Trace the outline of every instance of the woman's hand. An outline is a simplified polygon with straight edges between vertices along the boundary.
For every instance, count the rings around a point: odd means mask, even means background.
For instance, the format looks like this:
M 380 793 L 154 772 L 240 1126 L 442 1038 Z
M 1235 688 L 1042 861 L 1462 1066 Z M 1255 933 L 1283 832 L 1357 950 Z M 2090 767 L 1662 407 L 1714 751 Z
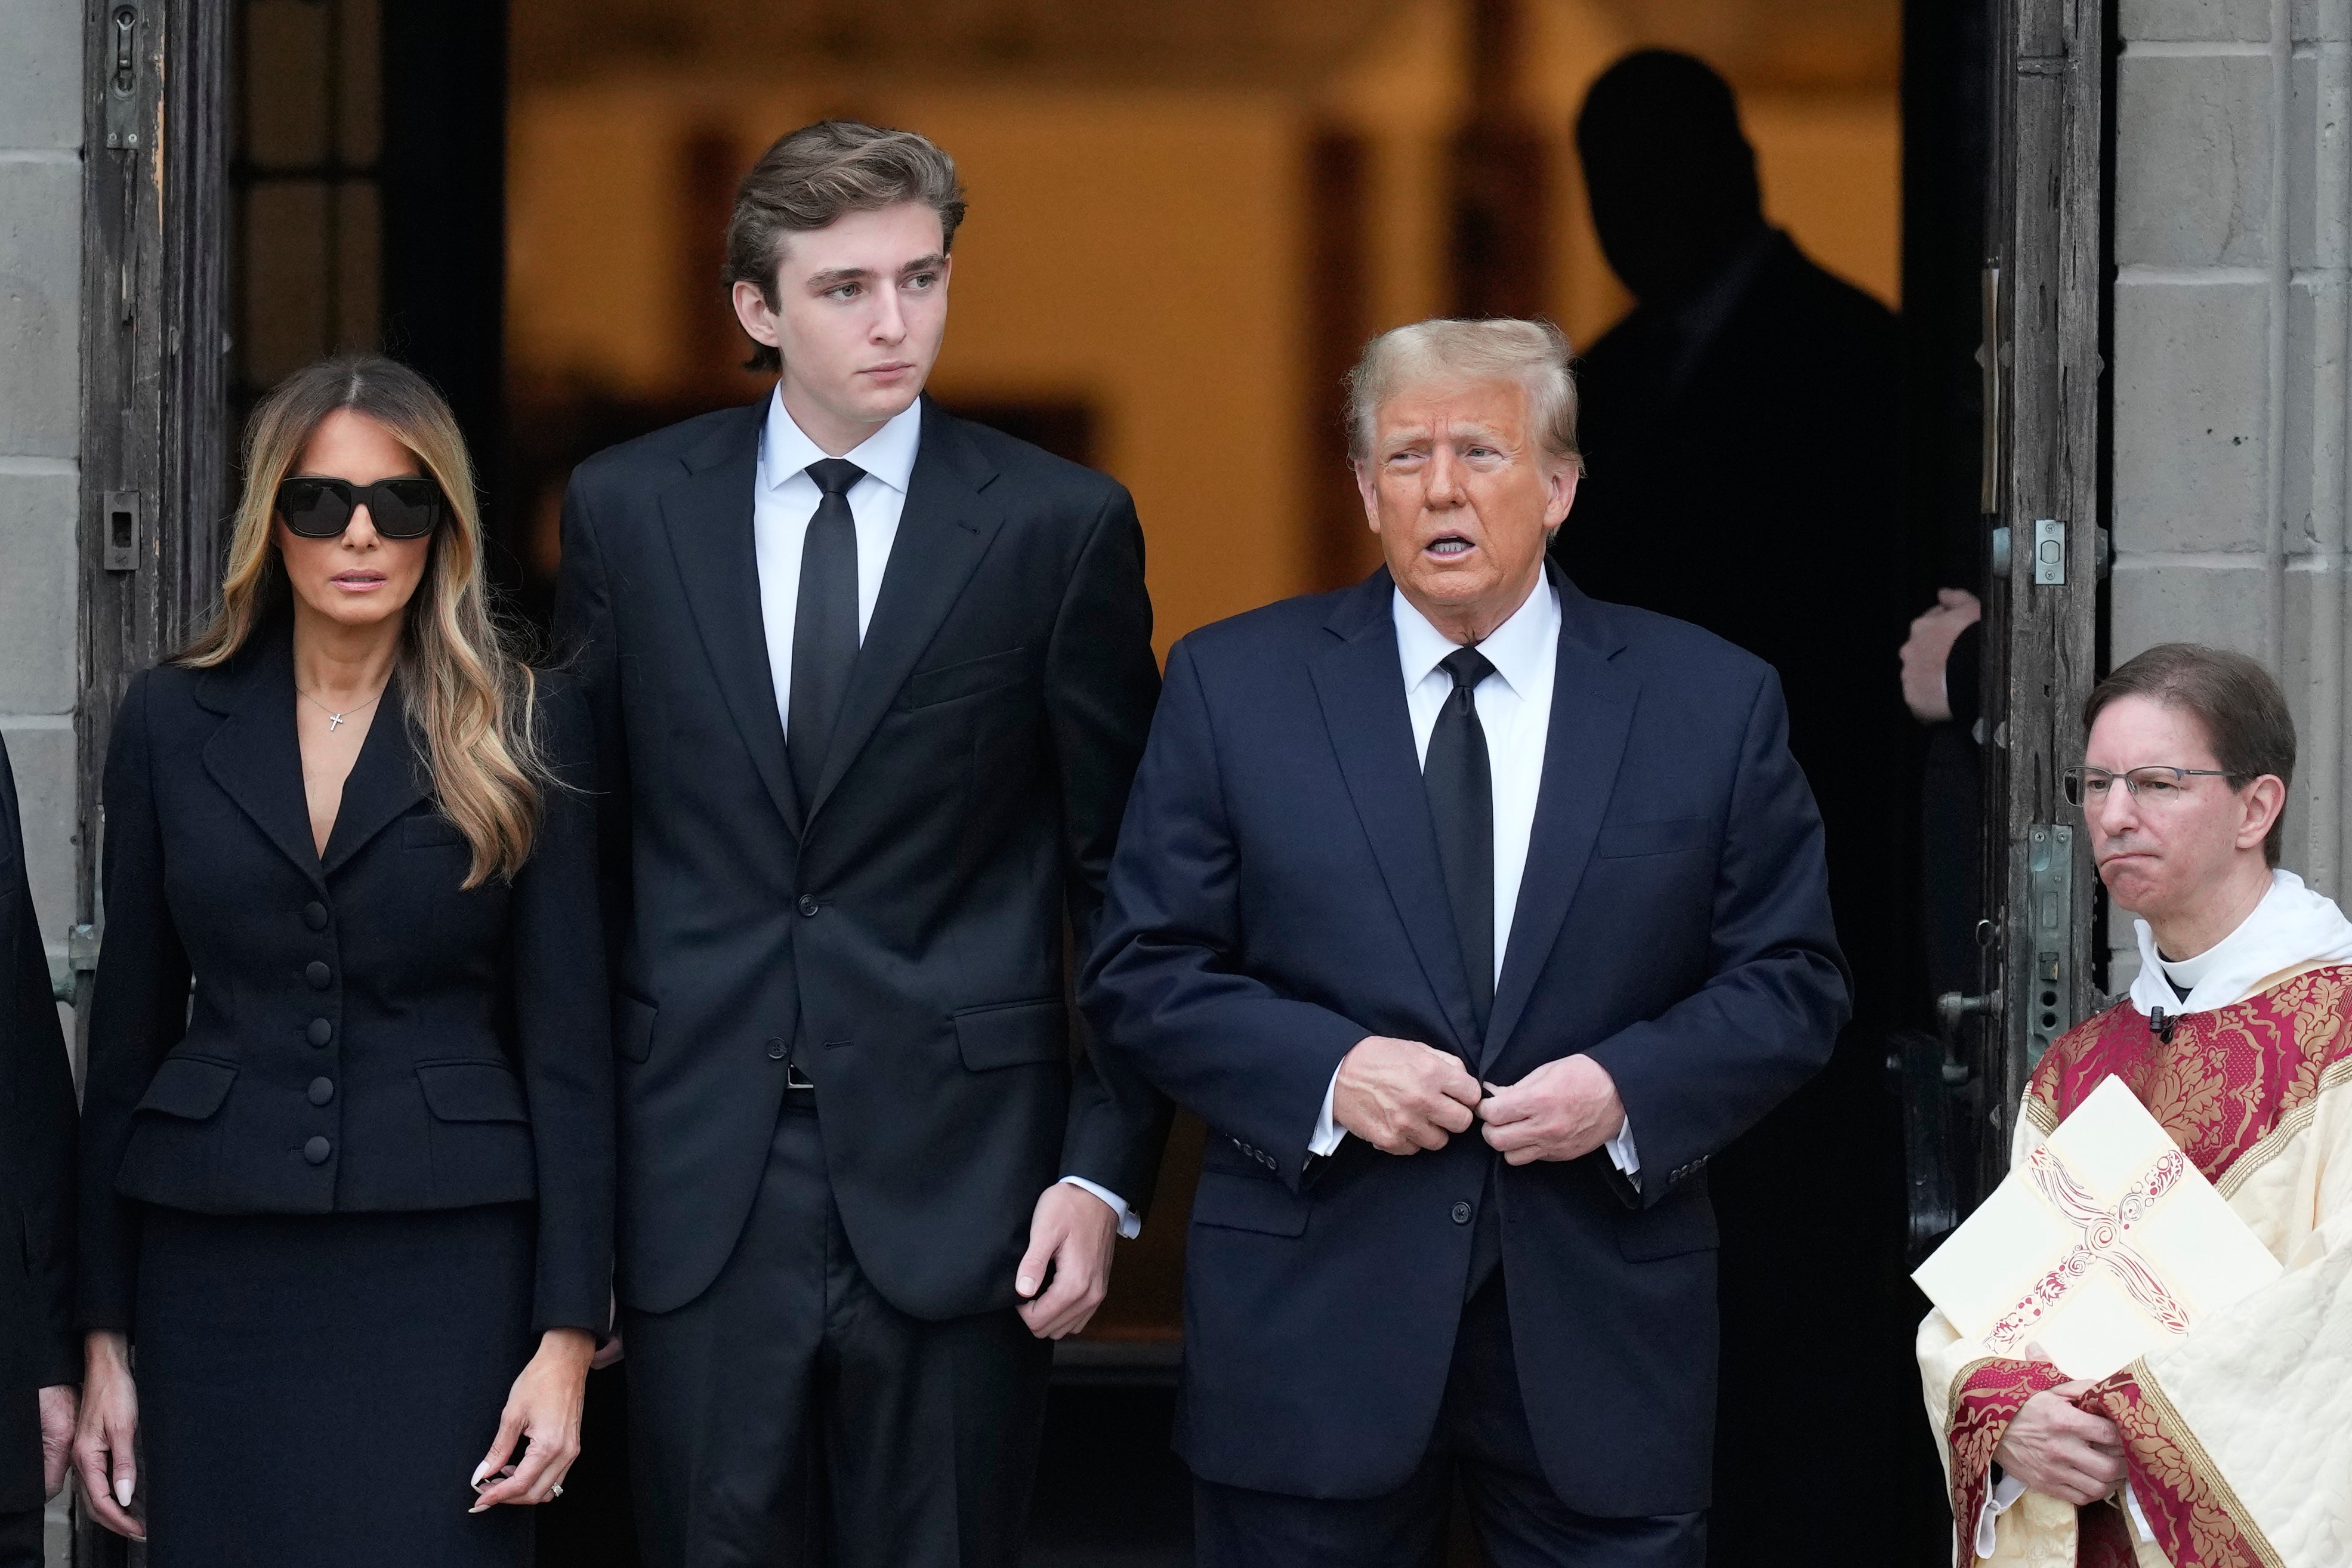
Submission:
M 145 1540 L 144 1524 L 128 1511 L 135 1494 L 137 1478 L 134 1447 L 138 1416 L 137 1391 L 130 1365 L 126 1335 L 120 1332 L 101 1331 L 87 1335 L 81 1406 L 73 1446 L 74 1463 L 91 1514 L 109 1530 L 135 1540 Z
M 2074 1381 L 2031 1396 L 2011 1423 L 1993 1457 L 2002 1468 L 2031 1489 L 2081 1507 L 2103 1500 L 2126 1480 L 2127 1473 L 2121 1433 L 2112 1422 L 2076 1408 L 2073 1402 L 2091 1388 L 2087 1382 Z
M 595 1347 L 593 1336 L 583 1329 L 551 1329 L 543 1334 L 540 1349 L 513 1384 L 494 1443 L 472 1479 L 478 1494 L 470 1513 L 505 1503 L 537 1504 L 551 1500 L 579 1453 L 584 1382 Z M 526 1441 L 523 1453 L 510 1459 L 519 1438 Z

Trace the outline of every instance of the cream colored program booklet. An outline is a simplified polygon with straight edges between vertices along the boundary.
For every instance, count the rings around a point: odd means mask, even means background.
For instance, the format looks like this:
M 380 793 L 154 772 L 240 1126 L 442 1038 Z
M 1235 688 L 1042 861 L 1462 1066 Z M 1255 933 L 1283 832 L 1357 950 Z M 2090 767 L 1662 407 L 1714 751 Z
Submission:
M 2025 1346 L 2034 1342 L 2070 1377 L 2095 1380 L 2112 1374 L 2279 1277 L 2282 1267 L 2119 1079 L 2110 1076 L 2099 1085 L 1912 1276 L 1961 1336 L 1996 1356 L 2027 1360 Z

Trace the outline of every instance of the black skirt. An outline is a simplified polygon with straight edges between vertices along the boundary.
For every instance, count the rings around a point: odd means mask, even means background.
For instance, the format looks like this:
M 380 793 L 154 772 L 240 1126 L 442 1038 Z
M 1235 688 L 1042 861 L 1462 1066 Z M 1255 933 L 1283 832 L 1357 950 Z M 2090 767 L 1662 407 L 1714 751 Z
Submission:
M 142 1227 L 135 1342 L 150 1568 L 518 1568 L 531 1562 L 531 1509 L 506 1506 L 471 1516 L 470 1477 L 492 1441 L 513 1380 L 529 1360 L 535 1229 L 530 1205 L 514 1205 L 436 1212 L 299 1216 L 214 1216 L 149 1206 Z

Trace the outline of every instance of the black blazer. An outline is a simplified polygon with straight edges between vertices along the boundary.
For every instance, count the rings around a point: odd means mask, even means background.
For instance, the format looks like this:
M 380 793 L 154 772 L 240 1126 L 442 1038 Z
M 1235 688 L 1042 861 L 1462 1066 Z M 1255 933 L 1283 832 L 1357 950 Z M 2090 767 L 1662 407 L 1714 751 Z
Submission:
M 765 644 L 753 542 L 753 485 L 765 403 L 693 419 L 598 455 L 575 471 L 565 500 L 558 636 L 579 654 L 593 714 L 614 936 L 620 1135 L 619 1281 L 624 1302 L 663 1311 L 700 1295 L 730 1255 L 759 1187 L 795 1046 L 815 1080 L 831 1187 L 860 1265 L 894 1306 L 935 1320 L 1006 1306 L 1037 1196 L 1066 1173 L 1097 1182 L 1139 1208 L 1148 1200 L 1165 1132 L 1165 1104 L 1129 1069 L 1073 1050 L 1065 973 L 1066 929 L 1089 939 L 1120 815 L 1157 693 L 1140 531 L 1129 496 L 1113 480 L 928 405 L 900 524 L 820 783 L 807 803 L 796 797 Z
M 1695 1511 L 1707 1504 L 1715 1401 L 1717 1232 L 1705 1174 L 1709 1159 L 1822 1065 L 1847 1011 L 1846 980 L 1831 925 L 1820 818 L 1790 751 L 1779 684 L 1761 662 L 1684 623 L 1588 599 L 1565 581 L 1553 705 L 1524 879 L 1486 1031 L 1477 1032 L 1415 752 L 1383 569 L 1355 589 L 1275 605 L 1199 631 L 1178 644 L 1115 864 L 1085 1001 L 1101 1038 L 1211 1125 L 1187 1250 L 1185 1378 L 1177 1446 L 1196 1474 L 1218 1483 L 1310 1497 L 1370 1498 L 1401 1486 L 1424 1452 L 1444 1396 L 1477 1221 L 1491 1180 L 1526 1416 L 1548 1480 L 1571 1508 L 1610 1517 Z M 1614 1173 L 1603 1151 L 1570 1162 L 1505 1165 L 1473 1129 L 1439 1151 L 1391 1157 L 1352 1137 L 1310 1170 L 1307 1152 L 1333 1070 L 1355 1043 L 1376 1033 L 1456 1050 L 1485 1081 L 1511 1085 L 1548 1060 L 1589 1052 L 1615 1079 L 1641 1158 L 1637 1187 Z
M 37 1508 L 42 1500 L 37 1396 L 40 1387 L 81 1382 L 81 1358 L 72 1320 L 73 1194 L 76 1125 L 75 1094 L 25 866 L 17 796 L 4 742 L 0 744 L 0 1513 Z
M 395 679 L 386 691 L 347 782 L 323 862 L 311 839 L 297 738 L 289 624 L 281 616 L 229 664 L 205 672 L 164 665 L 134 677 L 114 729 L 104 783 L 106 921 L 93 1008 L 84 1120 L 82 1319 L 87 1329 L 132 1328 L 139 1201 L 215 1214 L 415 1211 L 537 1200 L 539 1248 L 534 1327 L 607 1325 L 611 1216 L 611 1072 L 591 805 L 583 790 L 586 712 L 574 685 L 542 677 L 538 715 L 550 756 L 572 786 L 548 789 L 536 851 L 518 877 L 464 890 L 469 847 L 435 804 Z

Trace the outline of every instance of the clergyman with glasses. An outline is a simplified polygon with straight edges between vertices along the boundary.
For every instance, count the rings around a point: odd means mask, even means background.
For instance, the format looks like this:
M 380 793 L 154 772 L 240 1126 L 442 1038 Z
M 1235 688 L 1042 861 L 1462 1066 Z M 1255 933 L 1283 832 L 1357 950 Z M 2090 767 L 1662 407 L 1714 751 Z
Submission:
M 2141 965 L 2126 997 L 2059 1039 L 2032 1073 L 2017 1121 L 2012 1163 L 2021 1163 L 2108 1076 L 2122 1079 L 2285 1268 L 2282 1277 L 2105 1381 L 2070 1381 L 2047 1360 L 1986 1358 L 1937 1311 L 1920 1326 L 1918 1351 L 1929 1414 L 1942 1442 L 1962 1563 L 2066 1563 L 2144 1565 L 2252 1562 L 2302 1565 L 2334 1560 L 2340 1520 L 2352 1516 L 2352 1473 L 2329 1459 L 2352 1425 L 2352 1383 L 2328 1372 L 2352 1351 L 2352 921 L 2280 863 L 2283 817 L 2296 756 L 2295 729 L 2276 682 L 2252 658 L 2197 646 L 2168 643 L 2137 656 L 2099 683 L 2087 701 L 2085 757 L 2064 775 L 2068 800 L 2082 809 L 2098 873 L 2119 908 L 2133 914 Z

